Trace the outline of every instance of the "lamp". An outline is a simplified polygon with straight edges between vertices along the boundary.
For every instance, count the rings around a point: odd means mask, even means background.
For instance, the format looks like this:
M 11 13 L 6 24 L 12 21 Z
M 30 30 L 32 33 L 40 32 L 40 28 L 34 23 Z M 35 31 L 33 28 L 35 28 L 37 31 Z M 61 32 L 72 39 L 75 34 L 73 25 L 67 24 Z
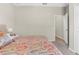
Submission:
M 8 34 L 11 36 L 15 35 L 13 33 L 13 29 L 12 28 L 8 28 Z
M 8 28 L 8 32 L 11 33 L 13 32 L 13 29 L 12 28 Z
M 8 32 L 10 35 L 11 36 L 17 36 L 15 35 L 17 34 L 13 33 L 13 29 L 12 28 L 8 28 Z

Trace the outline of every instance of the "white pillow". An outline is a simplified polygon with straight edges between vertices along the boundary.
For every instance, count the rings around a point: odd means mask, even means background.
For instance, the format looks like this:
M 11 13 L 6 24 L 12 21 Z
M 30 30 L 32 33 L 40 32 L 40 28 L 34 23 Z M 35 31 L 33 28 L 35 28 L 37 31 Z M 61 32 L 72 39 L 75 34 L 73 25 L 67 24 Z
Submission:
M 0 39 L 0 47 L 5 45 L 11 42 L 12 42 L 12 38 L 7 34 L 1 38 Z

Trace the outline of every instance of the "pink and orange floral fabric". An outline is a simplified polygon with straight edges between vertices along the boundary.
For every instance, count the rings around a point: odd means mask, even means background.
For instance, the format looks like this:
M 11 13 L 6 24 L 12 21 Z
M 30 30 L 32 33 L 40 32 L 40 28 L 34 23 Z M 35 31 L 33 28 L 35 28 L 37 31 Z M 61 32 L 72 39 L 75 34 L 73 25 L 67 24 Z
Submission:
M 28 36 L 26 37 L 19 37 L 16 39 L 15 40 L 15 41 L 1 49 L 0 50 L 0 54 L 3 55 L 37 55 L 35 54 L 40 55 L 61 55 L 62 53 L 56 48 L 54 44 L 48 41 L 46 37 L 40 36 Z

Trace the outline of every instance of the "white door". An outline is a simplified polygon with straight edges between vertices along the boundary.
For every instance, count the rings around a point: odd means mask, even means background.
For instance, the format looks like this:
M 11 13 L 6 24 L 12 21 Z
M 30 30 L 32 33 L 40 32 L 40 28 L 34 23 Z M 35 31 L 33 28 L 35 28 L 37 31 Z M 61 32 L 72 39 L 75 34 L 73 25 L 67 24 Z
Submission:
M 64 40 L 66 43 L 67 45 L 68 43 L 68 16 L 67 12 L 64 16 L 64 20 L 63 18 L 64 22 Z
M 74 48 L 77 53 L 79 53 L 79 5 L 76 5 L 74 9 Z

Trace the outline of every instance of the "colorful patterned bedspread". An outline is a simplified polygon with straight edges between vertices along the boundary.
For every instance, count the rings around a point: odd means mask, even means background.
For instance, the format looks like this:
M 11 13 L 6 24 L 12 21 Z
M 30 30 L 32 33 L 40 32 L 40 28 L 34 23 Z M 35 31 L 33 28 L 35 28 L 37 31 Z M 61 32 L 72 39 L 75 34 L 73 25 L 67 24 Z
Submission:
M 54 44 L 48 41 L 46 37 L 38 36 L 28 36 L 26 37 L 19 37 L 15 39 L 15 42 L 13 42 L 1 49 L 0 50 L 0 55 L 61 55 L 62 53 L 56 48 Z

